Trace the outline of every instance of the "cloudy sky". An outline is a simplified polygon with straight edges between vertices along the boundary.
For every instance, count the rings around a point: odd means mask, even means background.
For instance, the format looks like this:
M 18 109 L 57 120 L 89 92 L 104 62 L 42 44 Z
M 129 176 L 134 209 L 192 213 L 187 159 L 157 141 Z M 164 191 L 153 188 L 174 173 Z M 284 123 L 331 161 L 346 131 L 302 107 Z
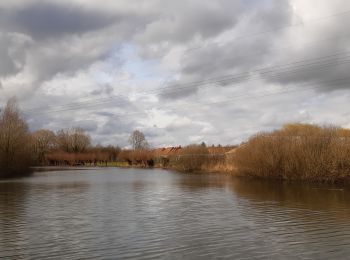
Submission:
M 152 146 L 182 145 L 204 141 L 208 144 L 237 144 L 257 132 L 277 128 L 287 122 L 298 122 L 337 125 L 350 128 L 350 68 L 349 63 L 350 33 L 348 27 L 350 23 L 350 2 L 345 0 L 174 0 L 56 0 L 0 0 L 0 105 L 4 104 L 9 97 L 16 96 L 32 131 L 45 127 L 52 130 L 80 126 L 88 131 L 95 143 L 126 146 L 128 137 L 135 128 L 144 132 Z

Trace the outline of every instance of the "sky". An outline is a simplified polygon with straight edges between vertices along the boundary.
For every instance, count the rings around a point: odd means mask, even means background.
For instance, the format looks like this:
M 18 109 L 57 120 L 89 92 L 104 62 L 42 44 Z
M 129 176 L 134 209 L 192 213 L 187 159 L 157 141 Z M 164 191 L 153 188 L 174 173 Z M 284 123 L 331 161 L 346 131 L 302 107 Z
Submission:
M 133 130 L 142 130 L 152 147 L 183 145 L 205 142 L 209 145 L 239 144 L 258 132 L 276 129 L 289 122 L 295 122 L 350 127 L 350 59 L 350 33 L 348 29 L 350 22 L 350 2 L 345 0 L 187 0 L 104 0 L 0 0 L 0 106 L 4 105 L 7 100 L 15 95 L 32 132 L 42 128 L 56 130 L 82 126 L 91 136 L 94 144 L 128 146 L 128 137 Z

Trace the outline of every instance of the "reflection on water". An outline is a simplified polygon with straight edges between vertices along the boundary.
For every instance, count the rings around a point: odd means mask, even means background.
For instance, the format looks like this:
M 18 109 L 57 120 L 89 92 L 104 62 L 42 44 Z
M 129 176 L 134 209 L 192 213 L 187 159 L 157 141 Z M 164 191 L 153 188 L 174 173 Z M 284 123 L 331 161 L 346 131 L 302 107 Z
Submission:
M 314 210 L 334 210 L 345 209 L 350 206 L 350 190 L 346 187 L 341 187 L 322 185 L 308 184 L 275 182 L 241 179 L 238 181 L 231 181 L 230 184 L 233 191 L 241 196 L 258 201 L 275 201 L 279 206 L 294 207 L 305 207 Z
M 164 258 L 177 259 L 181 258 L 190 259 L 220 258 L 239 259 L 347 259 L 350 252 L 350 191 L 346 188 L 326 187 L 239 179 L 221 175 L 198 175 L 181 174 L 159 170 L 105 169 L 103 170 L 38 173 L 29 178 L 7 181 L 0 181 L 0 258 L 11 259 L 65 259 L 145 259 Z

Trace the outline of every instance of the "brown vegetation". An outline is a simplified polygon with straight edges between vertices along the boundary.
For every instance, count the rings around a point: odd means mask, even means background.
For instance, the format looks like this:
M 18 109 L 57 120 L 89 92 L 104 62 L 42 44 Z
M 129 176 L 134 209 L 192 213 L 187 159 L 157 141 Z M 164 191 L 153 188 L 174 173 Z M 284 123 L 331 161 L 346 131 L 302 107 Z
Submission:
M 29 167 L 31 162 L 30 136 L 26 122 L 21 118 L 17 104 L 16 99 L 10 99 L 4 109 L 0 115 L 0 177 L 9 177 L 27 174 L 29 172 Z
M 80 128 L 74 128 L 67 130 L 63 130 L 63 129 L 58 131 L 56 137 L 56 141 L 59 149 L 66 152 L 71 153 L 81 153 L 85 151 L 90 145 L 91 144 L 91 140 L 90 136 L 86 134 L 84 130 Z
M 236 151 L 234 155 L 234 163 L 237 168 L 239 175 L 290 180 L 326 181 L 331 182 L 344 181 L 350 178 L 350 130 L 334 127 L 321 127 L 313 125 L 303 124 L 287 124 L 282 129 L 269 133 L 260 133 L 253 137 L 245 144 L 240 146 Z
M 32 133 L 32 151 L 35 165 L 69 166 L 82 165 L 89 165 L 93 166 L 100 165 L 107 165 L 108 162 L 116 162 L 121 149 L 118 147 L 109 146 L 105 147 L 101 146 L 91 146 L 90 142 L 91 138 L 82 128 L 73 128 L 66 130 L 59 130 L 56 134 L 51 131 L 43 129 Z
M 119 161 L 126 162 L 127 162 L 129 166 L 134 166 L 147 167 L 153 167 L 154 165 L 154 150 L 148 149 L 139 149 L 135 150 L 122 150 L 119 155 L 118 157 Z
M 41 130 L 36 131 L 31 135 L 31 139 L 34 163 L 38 165 L 42 165 L 45 164 L 46 160 L 46 155 L 53 149 L 57 148 L 56 136 L 55 136 L 54 132 L 45 129 L 41 129 Z
M 220 172 L 225 173 L 232 172 L 233 168 L 227 155 L 228 152 L 232 150 L 235 146 L 224 146 L 226 147 L 218 146 L 207 147 L 203 144 L 201 145 L 190 145 L 183 148 L 177 157 L 177 159 L 174 164 L 174 168 L 186 172 Z
M 229 146 L 225 147 L 217 146 L 206 147 L 205 144 L 198 145 L 194 144 L 184 147 L 179 146 L 173 147 L 158 148 L 153 150 L 153 155 L 155 166 L 165 168 L 169 168 L 174 169 L 185 172 L 228 172 L 233 169 L 227 163 L 227 158 L 225 153 L 233 149 L 233 147 Z
M 43 129 L 30 133 L 27 125 L 21 116 L 15 99 L 10 99 L 0 114 L 0 177 L 9 177 L 27 174 L 31 165 L 75 166 L 80 165 L 91 166 L 112 165 L 110 163 L 124 162 L 130 166 L 145 167 L 161 167 L 175 169 L 185 172 L 229 172 L 245 176 L 280 179 L 285 180 L 299 180 L 333 182 L 350 181 L 350 130 L 331 126 L 323 127 L 306 124 L 287 124 L 282 129 L 267 133 L 259 133 L 238 147 L 226 146 L 208 147 L 204 144 L 153 149 L 149 149 L 148 144 L 142 132 L 134 130 L 129 139 L 133 150 L 122 150 L 118 147 L 110 146 L 92 146 L 90 137 L 82 128 L 74 128 L 66 130 L 60 130 L 56 133 Z
M 90 137 L 82 128 L 74 128 L 66 130 L 59 130 L 56 134 L 49 130 L 43 129 L 30 133 L 27 125 L 25 121 L 21 116 L 16 100 L 14 98 L 9 100 L 0 114 L 0 178 L 7 177 L 15 177 L 25 175 L 30 172 L 30 166 L 36 165 L 53 165 L 57 166 L 66 165 L 72 166 L 77 165 L 106 165 L 110 162 L 116 162 L 121 148 L 110 146 L 105 147 L 99 146 L 92 146 Z
M 177 156 L 175 165 L 174 165 L 176 169 L 187 172 L 197 172 L 202 170 L 202 167 L 211 156 L 209 154 L 207 147 L 200 145 L 190 145 L 188 146 L 183 148 L 178 156 Z

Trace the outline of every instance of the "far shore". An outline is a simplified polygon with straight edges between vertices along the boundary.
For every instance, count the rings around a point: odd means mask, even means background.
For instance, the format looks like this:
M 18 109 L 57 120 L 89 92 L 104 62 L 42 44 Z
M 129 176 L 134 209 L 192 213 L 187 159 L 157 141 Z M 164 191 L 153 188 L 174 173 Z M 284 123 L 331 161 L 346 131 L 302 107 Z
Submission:
M 101 167 L 83 166 L 84 167 L 78 166 L 80 167 L 74 166 L 34 166 L 30 168 L 35 172 L 48 171 L 56 171 L 73 170 L 87 170 L 95 168 L 101 168 Z
M 198 174 L 228 174 L 233 176 L 237 174 L 231 171 L 227 171 L 223 170 L 221 171 L 213 168 L 213 169 L 207 168 L 209 169 L 205 169 L 193 171 L 183 171 L 179 169 L 172 167 L 166 167 L 158 165 L 156 165 L 152 167 L 136 165 L 132 165 L 116 163 L 114 165 L 110 163 L 107 166 L 103 165 L 99 165 L 95 166 L 91 165 L 79 166 L 68 166 L 70 165 L 64 166 L 65 165 L 59 166 L 34 166 L 30 168 L 35 172 L 52 171 L 80 170 L 91 170 L 95 169 L 114 168 L 119 168 L 142 169 L 159 169 L 175 171 L 177 172 L 187 174 L 185 173 Z

